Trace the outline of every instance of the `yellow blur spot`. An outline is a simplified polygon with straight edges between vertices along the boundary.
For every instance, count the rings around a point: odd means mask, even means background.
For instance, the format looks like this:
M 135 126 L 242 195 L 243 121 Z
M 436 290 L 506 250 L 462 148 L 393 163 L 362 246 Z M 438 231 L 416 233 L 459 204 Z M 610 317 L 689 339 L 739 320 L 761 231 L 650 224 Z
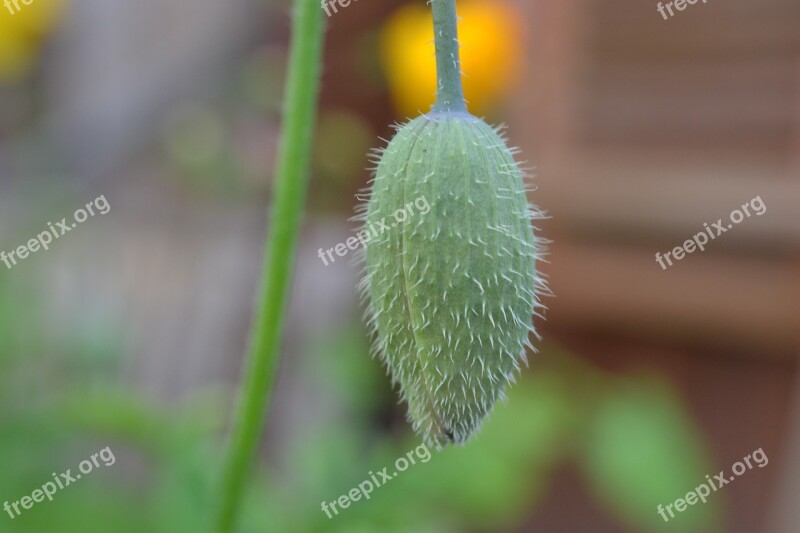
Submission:
M 482 116 L 498 105 L 514 86 L 519 78 L 522 41 L 521 13 L 505 2 L 486 0 L 461 0 L 458 5 L 461 57 L 465 95 L 471 112 Z M 425 4 L 415 3 L 403 7 L 391 17 L 383 31 L 381 46 L 382 59 L 397 110 L 407 118 L 429 110 L 435 99 L 436 87 L 436 74 L 432 12 Z
M 24 76 L 32 69 L 40 50 L 43 39 L 53 28 L 59 19 L 67 0 L 27 0 L 31 5 L 25 5 L 22 0 L 0 0 L 0 83 L 15 80 Z

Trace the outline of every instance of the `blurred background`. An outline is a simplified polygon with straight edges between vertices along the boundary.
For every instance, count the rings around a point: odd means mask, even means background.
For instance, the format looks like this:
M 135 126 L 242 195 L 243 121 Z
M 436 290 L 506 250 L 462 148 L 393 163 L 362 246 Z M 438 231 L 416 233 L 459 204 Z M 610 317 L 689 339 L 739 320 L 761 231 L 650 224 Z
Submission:
M 550 214 L 539 233 L 554 241 L 543 267 L 553 291 L 538 353 L 479 435 L 466 447 L 439 452 L 329 520 L 320 509 L 419 444 L 379 362 L 372 358 L 356 292 L 359 270 L 347 257 L 325 266 L 316 254 L 353 236 L 355 195 L 369 180 L 367 152 L 392 136 L 391 125 L 428 110 L 435 92 L 432 33 L 425 0 L 360 0 L 330 16 L 313 169 L 278 382 L 251 488 L 243 505 L 241 531 L 252 532 L 695 532 L 800 532 L 800 373 L 800 3 L 790 0 L 698 2 L 664 21 L 655 1 L 579 0 L 460 0 L 463 64 L 472 112 L 503 124 L 535 174 L 530 199 Z M 0 7 L 0 250 L 10 251 L 102 194 L 112 207 L 12 268 L 0 267 L 0 501 L 15 501 L 109 445 L 117 460 L 15 518 L 0 513 L 0 532 L 198 532 L 207 525 L 232 400 L 238 384 L 261 262 L 279 133 L 291 3 L 261 0 L 34 0 L 29 6 Z M 665 271 L 653 260 L 758 195 L 767 208 Z M 666 523 L 655 506 L 666 506 L 759 448 L 770 463 L 747 473 Z

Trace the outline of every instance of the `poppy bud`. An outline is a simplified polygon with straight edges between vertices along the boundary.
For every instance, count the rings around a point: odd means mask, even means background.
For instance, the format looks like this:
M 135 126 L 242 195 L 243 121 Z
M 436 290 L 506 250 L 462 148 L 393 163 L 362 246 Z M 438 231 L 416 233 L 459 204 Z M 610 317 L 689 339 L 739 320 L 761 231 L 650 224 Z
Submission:
M 366 272 L 362 286 L 376 340 L 375 347 L 408 406 L 408 416 L 416 431 L 434 446 L 465 442 L 477 430 L 523 362 L 530 332 L 536 333 L 530 319 L 540 306 L 537 294 L 546 287 L 535 267 L 541 244 L 534 236 L 530 222 L 542 214 L 528 203 L 521 171 L 505 141 L 493 127 L 465 112 L 434 112 L 418 117 L 398 129 L 397 134 L 380 155 L 370 197 L 361 218 L 368 228 L 392 219 L 396 212 L 409 209 L 422 197 L 430 207 L 427 213 L 409 213 L 404 222 L 394 224 L 369 242 L 365 252 Z

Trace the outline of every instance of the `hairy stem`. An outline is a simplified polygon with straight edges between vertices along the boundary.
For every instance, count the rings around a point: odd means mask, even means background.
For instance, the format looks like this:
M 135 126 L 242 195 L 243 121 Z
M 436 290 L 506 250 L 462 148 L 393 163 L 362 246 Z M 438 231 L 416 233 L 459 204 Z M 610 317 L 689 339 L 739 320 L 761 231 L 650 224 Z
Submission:
M 438 86 L 436 101 L 432 109 L 435 112 L 466 112 L 467 110 L 464 98 L 461 76 L 461 71 L 456 8 L 456 0 L 429 0 L 432 6 L 434 27 Z
M 244 493 L 251 462 L 258 445 L 273 386 L 287 301 L 290 290 L 296 244 L 308 186 L 310 151 L 316 115 L 324 29 L 322 11 L 318 0 L 296 0 L 287 79 L 285 89 L 285 110 L 282 139 L 277 161 L 273 205 L 265 255 L 260 295 L 254 316 L 247 360 L 242 377 L 243 384 L 238 398 L 219 488 L 217 513 L 214 532 L 228 533 L 233 530 L 239 503 Z

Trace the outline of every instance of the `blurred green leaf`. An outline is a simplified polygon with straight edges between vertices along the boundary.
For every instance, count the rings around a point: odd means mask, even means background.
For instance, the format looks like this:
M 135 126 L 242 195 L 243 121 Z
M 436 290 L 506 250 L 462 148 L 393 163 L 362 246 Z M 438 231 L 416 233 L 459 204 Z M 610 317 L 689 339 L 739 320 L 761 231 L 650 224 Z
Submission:
M 671 504 L 705 481 L 705 475 L 713 470 L 708 460 L 702 437 L 675 397 L 664 383 L 644 377 L 613 382 L 612 386 L 596 407 L 590 421 L 586 438 L 583 442 L 583 463 L 598 499 L 603 502 L 624 521 L 640 531 L 660 531 L 705 532 L 714 531 L 717 525 L 716 504 L 712 499 L 707 504 L 697 503 L 666 523 L 657 512 L 657 506 Z

